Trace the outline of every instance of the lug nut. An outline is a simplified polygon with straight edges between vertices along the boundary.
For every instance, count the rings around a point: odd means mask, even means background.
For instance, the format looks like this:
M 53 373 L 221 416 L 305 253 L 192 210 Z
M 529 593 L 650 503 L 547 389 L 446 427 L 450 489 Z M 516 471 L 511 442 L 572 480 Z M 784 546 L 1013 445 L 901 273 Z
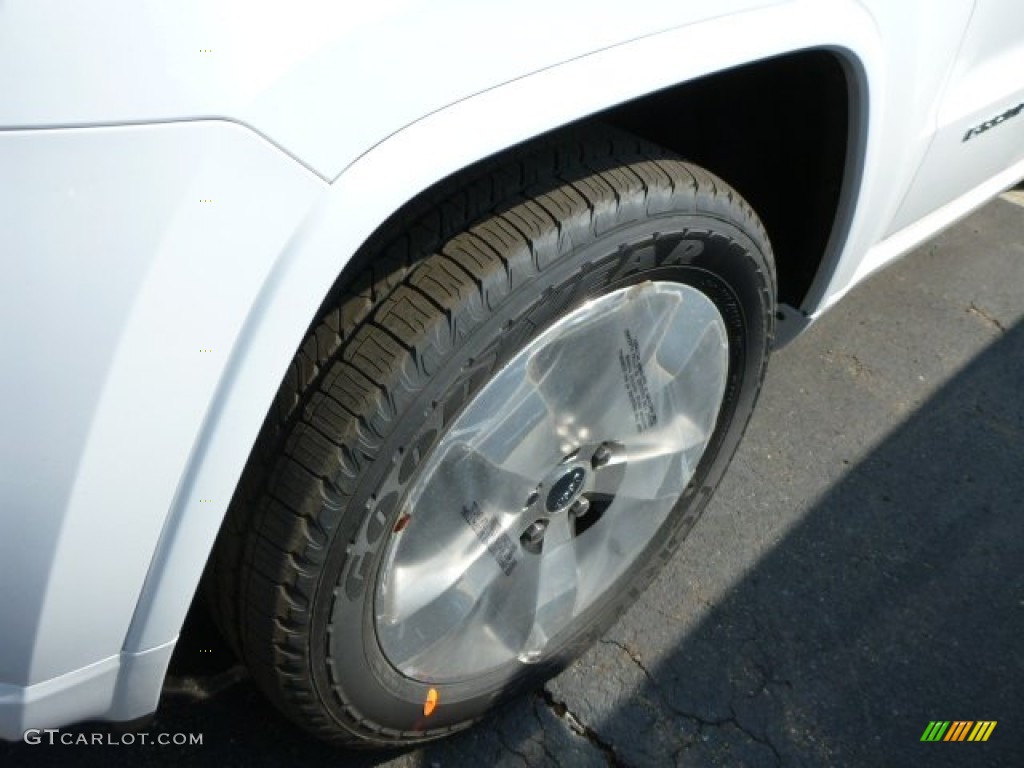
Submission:
M 608 463 L 612 459 L 612 454 L 606 444 L 601 444 L 594 453 L 591 460 L 592 467 L 596 469 Z
M 590 501 L 584 496 L 580 496 L 573 504 L 570 509 L 570 513 L 573 517 L 578 519 L 583 517 L 590 511 Z
M 540 551 L 542 546 L 544 536 L 548 522 L 546 519 L 540 519 L 530 524 L 521 536 L 521 543 L 524 549 L 537 555 Z

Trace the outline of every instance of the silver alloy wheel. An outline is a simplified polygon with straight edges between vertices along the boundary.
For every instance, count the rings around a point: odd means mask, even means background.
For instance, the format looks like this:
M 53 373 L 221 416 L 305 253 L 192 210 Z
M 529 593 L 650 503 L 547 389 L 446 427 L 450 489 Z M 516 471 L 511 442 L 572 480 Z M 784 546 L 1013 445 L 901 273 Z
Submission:
M 647 282 L 609 293 L 568 314 L 525 347 L 489 381 L 452 424 L 410 488 L 380 567 L 374 606 L 377 638 L 384 655 L 401 674 L 425 683 L 456 683 L 479 677 L 514 661 L 533 663 L 634 564 L 655 537 L 690 480 L 714 430 L 728 375 L 727 328 L 714 302 L 692 286 L 668 282 Z

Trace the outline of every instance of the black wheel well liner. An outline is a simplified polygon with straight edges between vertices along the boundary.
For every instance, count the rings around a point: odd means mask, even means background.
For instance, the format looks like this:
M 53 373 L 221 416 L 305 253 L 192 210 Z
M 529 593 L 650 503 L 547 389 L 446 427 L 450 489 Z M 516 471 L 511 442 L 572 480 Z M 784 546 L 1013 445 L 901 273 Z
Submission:
M 779 302 L 796 307 L 802 306 L 825 259 L 829 242 L 840 220 L 840 197 L 846 176 L 851 138 L 851 84 L 844 61 L 833 51 L 808 50 L 742 66 L 656 93 L 607 111 L 603 119 L 675 152 L 725 179 L 746 198 L 763 222 L 773 245 L 779 277 Z
M 394 233 L 443 198 L 446 192 L 502 167 L 503 158 L 535 142 L 557 140 L 559 132 L 586 130 L 588 125 L 610 124 L 664 147 L 720 176 L 743 195 L 760 217 L 770 237 L 778 271 L 778 302 L 796 308 L 814 309 L 834 261 L 853 211 L 843 210 L 842 197 L 851 195 L 859 178 L 860 126 L 866 115 L 853 113 L 859 98 L 856 65 L 832 49 L 808 49 L 739 66 L 640 97 L 546 133 L 460 169 L 413 197 L 379 226 L 354 255 L 326 297 L 311 328 L 344 287 L 348 275 L 361 270 Z

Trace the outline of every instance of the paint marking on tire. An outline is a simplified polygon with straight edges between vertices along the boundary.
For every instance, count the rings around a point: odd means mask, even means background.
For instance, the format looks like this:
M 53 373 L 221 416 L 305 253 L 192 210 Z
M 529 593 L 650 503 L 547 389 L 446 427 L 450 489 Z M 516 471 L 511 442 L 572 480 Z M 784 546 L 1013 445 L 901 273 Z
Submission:
M 434 712 L 437 706 L 439 699 L 438 691 L 434 688 L 429 688 L 423 707 L 423 713 L 425 717 L 431 716 Z

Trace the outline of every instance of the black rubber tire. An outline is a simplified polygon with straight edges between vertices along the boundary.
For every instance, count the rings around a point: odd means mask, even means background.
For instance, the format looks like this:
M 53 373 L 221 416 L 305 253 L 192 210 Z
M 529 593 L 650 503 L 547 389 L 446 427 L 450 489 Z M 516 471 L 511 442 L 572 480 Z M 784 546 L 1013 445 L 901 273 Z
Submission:
M 366 265 L 312 330 L 296 358 L 250 460 L 217 544 L 209 581 L 219 624 L 264 691 L 290 718 L 319 736 L 355 746 L 392 746 L 436 738 L 467 726 L 506 698 L 554 673 L 596 640 L 650 581 L 697 520 L 739 443 L 760 389 L 774 332 L 775 271 L 767 236 L 752 210 L 726 183 L 652 145 L 612 130 L 592 129 L 505 159 L 476 181 L 454 188 L 386 241 L 378 238 L 362 256 Z M 380 653 L 370 610 L 379 556 L 394 524 L 400 496 L 446 427 L 487 380 L 530 339 L 585 300 L 651 279 L 685 282 L 703 291 L 718 307 L 729 331 L 729 370 L 725 397 L 714 433 L 692 481 L 651 547 L 542 663 L 517 666 L 482 681 L 442 687 L 438 709 L 427 719 L 422 714 L 428 686 L 401 676 Z

